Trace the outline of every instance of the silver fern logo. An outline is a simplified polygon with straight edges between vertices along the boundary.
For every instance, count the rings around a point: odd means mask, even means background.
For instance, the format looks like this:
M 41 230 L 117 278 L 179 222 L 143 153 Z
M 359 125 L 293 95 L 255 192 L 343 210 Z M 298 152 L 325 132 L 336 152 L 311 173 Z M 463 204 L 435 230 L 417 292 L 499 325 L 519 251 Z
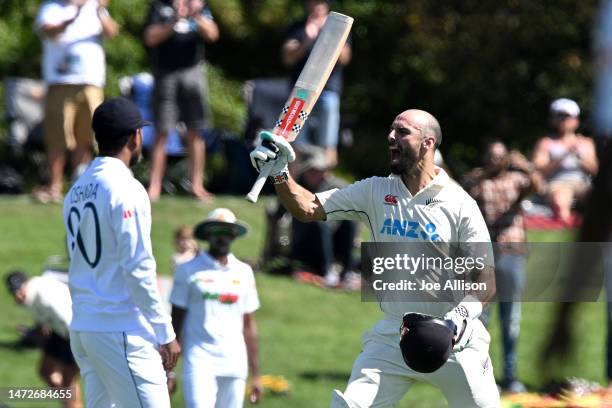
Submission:
M 429 206 L 431 205 L 442 204 L 443 202 L 443 201 L 432 198 L 427 198 L 425 202 L 425 206 Z

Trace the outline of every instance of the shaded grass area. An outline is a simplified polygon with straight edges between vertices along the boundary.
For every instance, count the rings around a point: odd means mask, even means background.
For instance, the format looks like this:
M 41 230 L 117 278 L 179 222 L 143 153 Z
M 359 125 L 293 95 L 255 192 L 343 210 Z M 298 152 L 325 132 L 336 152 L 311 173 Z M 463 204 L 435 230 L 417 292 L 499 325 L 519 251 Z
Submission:
M 257 278 L 262 306 L 257 316 L 260 333 L 262 373 L 285 376 L 293 386 L 287 397 L 266 396 L 260 407 L 328 407 L 332 389 L 344 389 L 353 362 L 361 348 L 361 336 L 381 315 L 377 303 L 361 303 L 359 294 L 338 292 L 298 284 L 285 277 L 271 276 L 259 273 Z M 519 346 L 519 377 L 531 387 L 540 387 L 550 378 L 558 378 L 572 375 L 603 382 L 605 357 L 604 343 L 605 329 L 605 305 L 601 303 L 581 304 L 573 326 L 580 340 L 567 365 L 543 370 L 537 365 L 556 305 L 548 303 L 526 303 L 523 307 L 522 333 Z M 25 269 L 29 274 L 38 274 L 48 255 L 64 253 L 64 236 L 60 206 L 44 206 L 31 203 L 27 198 L 0 198 L 0 263 L 4 271 L 18 267 Z M 15 306 L 5 290 L 0 289 L 0 363 L 0 386 L 43 386 L 36 373 L 39 351 L 13 349 L 12 344 L 17 338 L 15 325 L 30 324 L 32 320 L 24 310 Z M 153 243 L 160 274 L 170 274 L 173 230 L 181 224 L 192 225 L 205 218 L 213 206 L 197 204 L 190 199 L 172 198 L 162 200 L 153 207 Z M 247 204 L 242 198 L 220 197 L 214 205 L 228 207 L 251 226 L 251 234 L 235 243 L 234 251 L 239 258 L 255 261 L 260 254 L 264 233 L 264 207 L 266 199 L 256 205 Z M 416 384 L 398 406 L 403 407 L 445 407 L 446 403 L 440 392 L 427 384 Z M 491 351 L 496 374 L 500 375 L 501 353 L 497 311 L 494 310 L 491 327 L 492 340 Z M 530 240 L 551 242 L 571 239 L 570 233 L 535 232 L 530 234 Z M 172 405 L 182 407 L 181 383 Z M 44 407 L 56 405 L 43 403 L 34 405 Z

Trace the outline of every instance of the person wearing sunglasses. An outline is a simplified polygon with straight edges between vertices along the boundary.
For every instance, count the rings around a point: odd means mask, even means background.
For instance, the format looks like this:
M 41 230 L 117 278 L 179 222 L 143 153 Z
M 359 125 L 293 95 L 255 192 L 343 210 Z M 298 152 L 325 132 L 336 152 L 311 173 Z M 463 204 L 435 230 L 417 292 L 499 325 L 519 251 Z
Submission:
M 176 270 L 174 283 L 170 298 L 172 305 L 172 320 L 184 354 L 183 375 L 185 403 L 186 408 L 201 407 L 212 407 L 237 408 L 242 407 L 247 379 L 250 373 L 249 401 L 254 404 L 260 399 L 262 390 L 259 373 L 257 328 L 254 313 L 260 306 L 252 268 L 238 259 L 229 251 L 233 241 L 247 233 L 247 226 L 236 219 L 234 213 L 224 208 L 217 208 L 211 212 L 204 221 L 195 226 L 194 235 L 196 239 L 208 242 L 208 250 L 199 252 L 195 258 L 178 266 Z

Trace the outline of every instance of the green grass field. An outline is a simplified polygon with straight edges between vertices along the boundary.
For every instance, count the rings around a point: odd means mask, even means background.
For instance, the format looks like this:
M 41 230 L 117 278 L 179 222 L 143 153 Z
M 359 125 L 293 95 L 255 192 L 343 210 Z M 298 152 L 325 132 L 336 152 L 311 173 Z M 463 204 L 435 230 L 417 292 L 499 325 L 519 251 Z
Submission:
M 266 395 L 260 406 L 268 408 L 292 407 L 327 407 L 333 387 L 343 389 L 350 373 L 352 362 L 359 352 L 361 334 L 381 316 L 376 303 L 361 303 L 359 293 L 347 294 L 298 284 L 289 279 L 258 273 L 257 278 L 262 307 L 257 313 L 260 335 L 262 374 L 283 375 L 292 385 L 291 393 L 285 397 Z M 565 366 L 543 372 L 537 365 L 545 336 L 548 332 L 555 304 L 528 303 L 523 306 L 522 334 L 519 347 L 519 377 L 531 387 L 538 387 L 552 377 L 577 376 L 600 382 L 604 381 L 605 347 L 605 306 L 601 303 L 583 304 L 579 311 L 575 329 L 580 333 L 580 342 Z M 49 254 L 63 254 L 64 236 L 60 206 L 46 206 L 34 204 L 24 197 L 0 198 L 0 264 L 4 272 L 19 267 L 31 274 L 38 274 Z M 0 365 L 0 387 L 17 386 L 43 386 L 36 373 L 39 352 L 32 350 L 15 350 L 10 346 L 17 338 L 15 325 L 32 323 L 26 311 L 14 305 L 4 287 L 0 291 Z M 172 250 L 172 231 L 181 224 L 192 225 L 204 218 L 213 206 L 197 204 L 190 199 L 172 198 L 162 200 L 153 207 L 153 242 L 159 273 L 169 275 Z M 228 207 L 252 227 L 247 237 L 236 242 L 234 252 L 240 258 L 255 261 L 260 253 L 264 232 L 264 202 L 253 206 L 240 198 L 218 198 L 215 205 Z M 416 384 L 401 403 L 399 407 L 445 407 L 446 403 L 440 392 L 425 384 Z M 491 354 L 498 374 L 501 354 L 496 313 L 493 313 Z M 547 233 L 532 233 L 530 239 L 540 241 L 568 240 L 569 234 Z M 182 407 L 181 388 L 173 398 L 173 406 Z M 54 406 L 45 403 L 32 405 L 38 407 Z

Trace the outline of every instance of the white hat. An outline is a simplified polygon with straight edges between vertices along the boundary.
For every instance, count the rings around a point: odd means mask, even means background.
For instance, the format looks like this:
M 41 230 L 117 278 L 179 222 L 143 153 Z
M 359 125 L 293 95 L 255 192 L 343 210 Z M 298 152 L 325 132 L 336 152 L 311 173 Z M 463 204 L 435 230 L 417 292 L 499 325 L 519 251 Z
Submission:
M 194 230 L 194 236 L 199 239 L 206 240 L 211 232 L 218 230 L 227 230 L 231 232 L 234 237 L 238 237 L 247 233 L 248 229 L 245 224 L 237 220 L 235 215 L 231 210 L 224 208 L 217 208 L 209 213 L 207 219 L 197 225 Z
M 566 114 L 573 117 L 578 117 L 580 114 L 580 109 L 577 103 L 571 99 L 565 98 L 561 98 L 553 101 L 550 106 L 550 114 Z

